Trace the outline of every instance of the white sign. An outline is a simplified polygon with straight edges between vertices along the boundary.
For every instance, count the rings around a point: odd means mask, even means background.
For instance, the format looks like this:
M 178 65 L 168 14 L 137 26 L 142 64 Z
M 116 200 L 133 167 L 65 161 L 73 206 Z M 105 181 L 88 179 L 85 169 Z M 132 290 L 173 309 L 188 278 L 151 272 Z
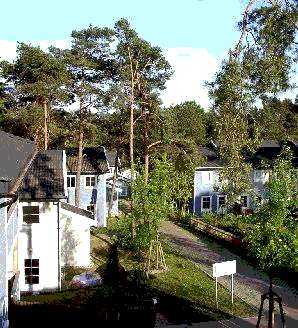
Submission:
M 236 260 L 232 260 L 234 261 L 227 261 L 213 264 L 213 277 L 215 277 L 216 281 L 216 286 L 215 292 L 216 296 L 216 300 L 217 310 L 218 308 L 218 285 L 217 287 L 218 280 L 217 282 L 218 277 L 224 276 L 227 275 L 231 275 L 231 296 L 232 306 L 234 302 L 234 278 L 233 276 L 236 272 Z
M 215 278 L 227 275 L 231 275 L 236 273 L 236 260 L 232 260 L 234 261 L 227 261 L 213 264 L 213 277 L 215 277 Z

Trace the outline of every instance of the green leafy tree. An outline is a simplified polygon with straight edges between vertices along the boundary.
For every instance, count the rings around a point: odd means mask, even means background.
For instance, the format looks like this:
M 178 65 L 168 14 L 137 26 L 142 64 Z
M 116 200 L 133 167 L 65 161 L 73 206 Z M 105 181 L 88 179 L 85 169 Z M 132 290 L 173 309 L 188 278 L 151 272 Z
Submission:
M 214 112 L 216 116 L 215 131 L 219 142 L 221 157 L 226 161 L 226 167 L 221 173 L 222 188 L 229 194 L 228 201 L 233 202 L 244 192 L 251 190 L 250 176 L 252 169 L 245 161 L 244 150 L 252 150 L 260 142 L 257 128 L 254 134 L 251 133 L 250 120 L 257 103 L 257 99 L 262 99 L 266 96 L 273 95 L 288 90 L 291 86 L 289 81 L 294 61 L 296 56 L 295 47 L 297 8 L 294 1 L 278 1 L 263 3 L 251 0 L 248 3 L 243 15 L 243 20 L 238 24 L 241 32 L 239 41 L 228 57 L 223 63 L 213 82 L 210 83 L 210 94 L 214 102 Z
M 145 183 L 143 174 L 140 174 L 134 182 L 132 198 L 134 205 L 130 214 L 122 218 L 117 221 L 115 230 L 119 238 L 119 242 L 124 246 L 129 248 L 137 252 L 146 251 L 149 247 L 151 241 L 157 237 L 160 224 L 163 220 L 167 219 L 173 208 L 171 185 L 172 164 L 165 156 L 161 159 L 155 161 L 154 169 L 150 173 L 148 183 Z M 134 223 L 135 231 L 130 228 Z
M 296 140 L 298 136 L 298 105 L 294 104 L 291 100 L 286 99 L 284 100 L 280 100 L 277 98 L 266 97 L 262 103 L 262 107 L 258 109 L 253 113 L 254 121 L 257 126 L 257 129 L 261 139 L 286 140 Z
M 266 187 L 267 191 L 267 195 L 264 203 L 256 214 L 256 219 L 251 231 L 246 237 L 251 255 L 256 258 L 258 267 L 268 272 L 270 280 L 269 299 L 269 327 L 272 327 L 273 300 L 272 279 L 280 270 L 284 269 L 297 267 L 298 256 L 297 241 L 297 224 L 293 218 L 292 211 L 298 205 L 296 196 L 297 192 L 297 174 L 292 165 L 291 159 L 283 154 L 278 159 L 275 164 Z

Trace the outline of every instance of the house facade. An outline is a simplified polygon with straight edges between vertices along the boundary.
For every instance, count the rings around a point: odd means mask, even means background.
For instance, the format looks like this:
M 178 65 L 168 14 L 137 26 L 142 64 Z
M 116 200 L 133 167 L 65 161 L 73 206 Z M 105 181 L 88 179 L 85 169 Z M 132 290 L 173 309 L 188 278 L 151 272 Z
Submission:
M 28 140 L 11 135 L 0 131 L 0 153 L 1 157 L 0 168 L 0 327 L 8 327 L 9 323 L 8 318 L 8 308 L 11 297 L 18 299 L 20 294 L 19 282 L 20 264 L 18 255 L 19 239 L 18 240 L 21 224 L 21 220 L 18 211 L 19 199 L 18 201 L 17 191 L 21 183 L 23 178 L 32 162 L 37 151 L 34 143 Z
M 112 188 L 112 183 L 115 166 L 116 151 L 108 151 L 103 147 L 86 147 L 83 151 L 83 156 L 80 180 L 80 208 L 84 209 L 93 213 L 95 217 L 96 225 L 101 226 L 106 226 L 107 222 L 108 211 Z M 74 205 L 75 203 L 75 196 L 77 165 L 77 149 L 66 149 L 67 167 L 67 186 L 68 194 L 67 203 Z M 117 185 L 115 190 L 112 205 L 112 214 L 117 215 L 118 213 L 118 195 L 119 189 Z
M 219 157 L 216 150 L 216 147 L 211 148 L 201 147 L 201 153 L 206 159 L 204 166 L 198 167 L 195 172 L 194 177 L 193 211 L 198 216 L 202 216 L 206 213 L 210 212 L 215 213 L 221 213 L 226 210 L 227 196 L 221 192 L 219 177 L 220 171 L 223 167 L 224 163 Z M 254 191 L 255 194 L 262 198 L 266 195 L 266 190 L 265 185 L 269 178 L 269 169 L 264 167 L 264 163 L 270 166 L 281 152 L 285 144 L 272 140 L 266 140 L 261 145 L 257 151 L 251 156 L 247 158 L 247 161 L 251 163 L 253 167 L 253 171 L 251 175 L 251 179 Z M 254 210 L 255 205 L 252 197 L 248 193 L 240 196 L 239 203 L 242 211 Z M 293 164 L 297 167 L 297 143 L 293 142 L 288 142 L 286 145 L 292 149 L 294 157 Z
M 42 290 L 53 290 L 61 287 L 61 270 L 63 266 L 77 266 L 86 267 L 90 266 L 90 226 L 94 224 L 94 218 L 91 213 L 66 203 L 67 198 L 66 177 L 66 159 L 65 152 L 61 150 L 47 150 L 37 154 L 24 179 L 22 188 L 19 197 L 19 215 L 22 219 L 22 225 L 19 236 L 18 250 L 20 265 L 20 292 L 36 292 Z

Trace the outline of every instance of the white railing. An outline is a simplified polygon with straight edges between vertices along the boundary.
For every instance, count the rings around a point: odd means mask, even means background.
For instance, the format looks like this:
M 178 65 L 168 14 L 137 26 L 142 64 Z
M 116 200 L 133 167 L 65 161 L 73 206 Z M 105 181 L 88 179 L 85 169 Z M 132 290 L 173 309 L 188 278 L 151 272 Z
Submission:
M 7 301 L 5 297 L 2 297 L 0 300 L 0 328 L 8 328 L 8 312 Z

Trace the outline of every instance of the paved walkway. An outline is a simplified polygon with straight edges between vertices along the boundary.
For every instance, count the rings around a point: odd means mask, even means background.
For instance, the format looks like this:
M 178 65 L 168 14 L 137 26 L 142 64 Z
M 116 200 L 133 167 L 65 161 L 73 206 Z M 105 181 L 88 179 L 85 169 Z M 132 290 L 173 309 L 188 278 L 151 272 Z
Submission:
M 177 250 L 187 258 L 197 264 L 199 268 L 207 274 L 212 276 L 212 265 L 213 263 L 237 259 L 237 273 L 234 277 L 235 294 L 253 306 L 259 309 L 261 295 L 267 291 L 269 286 L 269 280 L 267 276 L 250 266 L 247 262 L 215 242 L 211 242 L 203 236 L 197 236 L 179 227 L 171 222 L 167 221 L 162 224 L 161 231 L 162 234 L 173 246 Z M 298 327 L 298 291 L 288 286 L 284 281 L 276 280 L 273 286 L 275 291 L 282 297 L 287 321 L 287 327 Z M 226 288 L 230 289 L 230 277 L 222 277 L 218 279 Z M 204 326 L 203 323 L 196 327 L 237 327 L 236 323 L 232 322 L 233 325 L 216 325 Z M 243 324 L 238 327 L 255 327 L 255 319 L 249 319 L 253 323 L 248 326 Z

